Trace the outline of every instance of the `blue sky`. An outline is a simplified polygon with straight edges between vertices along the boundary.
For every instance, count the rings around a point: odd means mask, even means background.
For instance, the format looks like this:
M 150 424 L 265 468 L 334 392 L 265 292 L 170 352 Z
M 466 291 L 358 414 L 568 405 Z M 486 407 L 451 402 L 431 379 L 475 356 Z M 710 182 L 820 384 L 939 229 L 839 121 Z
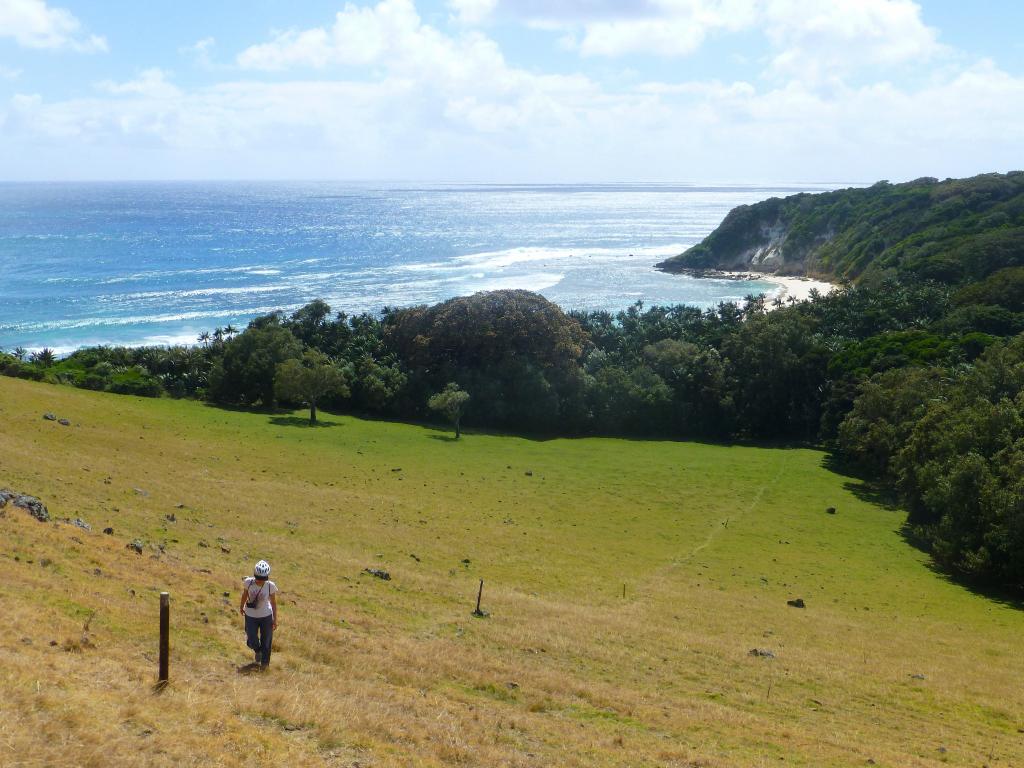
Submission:
M 1024 168 L 1024 3 L 1012 0 L 609 0 L 423 0 L 151 2 L 0 0 L 0 179 L 318 178 L 507 181 L 861 181 L 959 175 Z

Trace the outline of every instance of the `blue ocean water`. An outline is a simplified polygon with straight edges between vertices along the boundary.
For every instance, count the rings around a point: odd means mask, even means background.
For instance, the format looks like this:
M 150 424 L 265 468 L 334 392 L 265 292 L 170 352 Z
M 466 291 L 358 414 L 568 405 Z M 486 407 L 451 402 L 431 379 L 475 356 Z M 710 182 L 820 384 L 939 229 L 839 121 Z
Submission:
M 277 309 L 292 310 L 318 296 L 348 314 L 432 302 L 481 290 L 523 288 L 539 292 L 565 308 L 618 310 L 636 302 L 707 306 L 774 289 L 772 283 L 695 279 L 656 272 L 654 263 L 699 241 L 735 206 L 802 191 L 822 191 L 822 186 L 721 186 L 632 184 L 568 186 L 430 184 L 274 183 L 2 183 L 0 191 L 0 348 L 49 346 L 63 353 L 87 344 L 193 343 L 200 332 L 231 323 L 240 327 L 256 315 Z

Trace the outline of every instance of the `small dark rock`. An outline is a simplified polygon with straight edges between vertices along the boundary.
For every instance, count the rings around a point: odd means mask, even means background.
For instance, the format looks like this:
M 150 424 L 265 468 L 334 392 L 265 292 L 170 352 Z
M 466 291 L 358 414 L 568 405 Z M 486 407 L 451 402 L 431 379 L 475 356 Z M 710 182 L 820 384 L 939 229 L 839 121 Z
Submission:
M 44 413 L 42 419 L 50 421 L 56 421 L 57 419 L 56 415 L 51 412 Z
M 915 673 L 908 676 L 912 679 L 919 680 L 925 680 L 926 678 L 925 674 Z
M 135 487 L 137 488 L 133 488 L 133 490 L 137 495 L 144 496 L 144 497 L 149 495 L 148 492 L 143 489 L 139 488 Z
M 382 569 L 372 568 L 365 568 L 364 572 L 370 575 L 385 581 L 391 580 L 391 576 L 388 571 Z
M 826 508 L 826 513 L 831 515 L 835 515 L 836 513 L 836 509 L 837 508 L 829 506 L 831 507 Z
M 410 553 L 410 557 L 416 561 L 419 562 L 422 560 L 416 554 Z
M 169 522 L 173 523 L 176 522 L 176 516 L 173 512 L 169 514 L 165 515 L 165 519 Z
M 748 653 L 748 655 L 756 657 L 767 658 L 775 658 L 775 655 L 773 651 L 766 649 L 752 648 Z
M 208 548 L 209 544 L 204 541 L 198 541 L 198 546 L 202 548 Z
M 52 560 L 48 558 L 41 558 L 39 562 L 40 566 L 45 568 L 46 567 L 50 566 L 52 564 Z
M 133 550 L 137 554 L 142 554 L 144 547 L 144 542 L 140 539 L 137 538 L 130 542 L 131 543 L 126 544 L 126 548 Z
M 226 554 L 230 554 L 231 553 L 231 549 L 230 547 L 225 545 L 221 545 L 220 548 L 221 552 Z
M 71 426 L 71 421 L 65 418 L 62 418 L 58 420 L 58 423 L 63 426 Z
M 68 520 L 69 524 L 80 528 L 86 531 L 91 531 L 91 525 L 86 522 L 80 518 L 73 518 L 75 519 Z
M 533 476 L 533 472 L 531 471 L 526 471 L 524 472 L 525 476 L 529 476 L 531 477 Z
M 107 527 L 103 529 L 103 533 L 107 535 L 113 535 L 115 530 L 111 527 Z
M 102 572 L 100 568 L 94 568 L 93 573 L 93 575 L 98 576 L 102 576 Z
M 787 600 L 787 605 L 793 607 L 802 609 L 806 607 L 803 598 L 797 598 L 795 599 Z
M 182 509 L 186 508 L 186 505 L 183 503 L 179 503 L 175 505 L 176 510 L 177 509 Z
M 466 558 L 461 561 L 462 563 L 467 565 L 471 563 L 471 560 L 468 558 Z
M 513 681 L 510 681 L 506 683 L 506 687 L 511 690 L 514 690 L 519 688 L 520 687 L 518 683 Z
M 48 644 L 52 647 L 54 647 L 58 646 L 58 642 L 56 640 L 51 640 Z
M 402 468 L 401 467 L 391 468 L 392 473 L 393 472 L 401 472 L 402 470 Z

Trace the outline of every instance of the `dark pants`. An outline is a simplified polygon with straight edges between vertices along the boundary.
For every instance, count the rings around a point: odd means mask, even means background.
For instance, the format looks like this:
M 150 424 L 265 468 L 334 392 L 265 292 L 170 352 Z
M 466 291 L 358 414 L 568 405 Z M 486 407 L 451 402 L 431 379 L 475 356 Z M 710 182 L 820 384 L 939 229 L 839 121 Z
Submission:
M 245 628 L 247 640 L 247 646 L 254 651 L 261 654 L 260 660 L 263 665 L 268 665 L 270 661 L 273 631 L 273 616 L 258 618 L 247 616 L 245 618 Z

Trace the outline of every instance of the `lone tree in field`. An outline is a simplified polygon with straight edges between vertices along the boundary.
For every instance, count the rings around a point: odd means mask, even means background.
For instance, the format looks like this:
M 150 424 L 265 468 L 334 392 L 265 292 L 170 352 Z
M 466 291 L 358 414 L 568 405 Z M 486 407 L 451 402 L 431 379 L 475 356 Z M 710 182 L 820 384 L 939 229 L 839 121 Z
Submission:
M 443 391 L 430 397 L 427 404 L 428 408 L 442 415 L 454 424 L 456 440 L 461 436 L 460 422 L 470 398 L 469 393 L 462 391 L 456 383 L 452 382 L 447 384 Z
M 307 350 L 301 360 L 289 359 L 277 365 L 274 386 L 277 397 L 283 400 L 307 404 L 310 409 L 310 425 L 316 425 L 317 403 L 326 397 L 335 396 L 346 397 L 350 394 L 347 372 L 335 364 L 326 356 L 313 350 Z

